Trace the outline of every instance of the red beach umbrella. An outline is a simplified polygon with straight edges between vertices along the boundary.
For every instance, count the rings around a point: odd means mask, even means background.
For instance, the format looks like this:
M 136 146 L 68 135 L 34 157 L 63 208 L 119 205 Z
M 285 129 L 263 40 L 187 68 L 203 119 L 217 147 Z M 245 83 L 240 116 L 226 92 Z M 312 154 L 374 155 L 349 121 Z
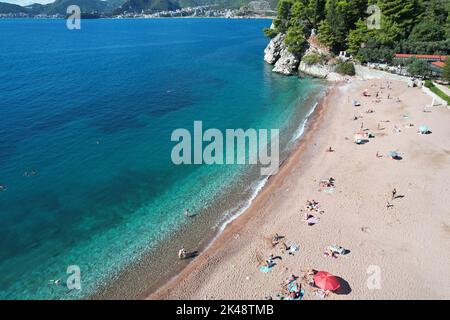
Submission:
M 320 271 L 315 274 L 314 279 L 314 284 L 318 287 L 324 290 L 334 291 L 340 288 L 340 284 L 337 278 L 333 275 L 325 271 Z

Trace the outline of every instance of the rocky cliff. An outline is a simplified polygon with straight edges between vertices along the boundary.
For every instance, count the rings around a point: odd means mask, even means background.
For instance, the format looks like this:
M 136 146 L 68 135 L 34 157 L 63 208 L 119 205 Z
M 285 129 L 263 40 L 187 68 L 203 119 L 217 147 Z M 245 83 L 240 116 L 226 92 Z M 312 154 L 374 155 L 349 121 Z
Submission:
M 279 33 L 270 41 L 264 52 L 264 61 L 275 66 L 271 71 L 286 75 L 292 75 L 297 74 L 300 76 L 307 75 L 332 81 L 337 81 L 342 80 L 345 78 L 334 71 L 334 66 L 330 61 L 332 60 L 332 56 L 327 48 L 319 44 L 313 32 L 305 47 L 305 51 L 302 57 L 292 54 L 288 49 L 284 41 L 285 39 L 285 34 Z M 300 60 L 304 57 L 309 55 L 316 55 L 322 57 L 321 61 L 310 64 Z
M 274 65 L 273 72 L 280 73 L 286 75 L 291 75 L 296 74 L 300 62 L 300 58 L 290 52 L 284 42 L 285 35 L 280 33 L 272 39 L 264 51 L 264 60 L 268 63 Z

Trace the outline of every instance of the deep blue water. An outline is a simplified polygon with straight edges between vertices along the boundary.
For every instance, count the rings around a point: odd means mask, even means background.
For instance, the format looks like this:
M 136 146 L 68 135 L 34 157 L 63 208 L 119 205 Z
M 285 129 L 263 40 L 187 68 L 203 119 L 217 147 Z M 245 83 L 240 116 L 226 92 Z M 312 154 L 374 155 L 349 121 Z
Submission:
M 239 180 L 243 166 L 174 166 L 169 158 L 174 144 L 170 139 L 171 132 L 178 127 L 192 130 L 193 120 L 202 120 L 205 128 L 280 128 L 284 137 L 291 137 L 299 123 L 290 123 L 308 112 L 312 104 L 302 103 L 313 93 L 320 91 L 321 85 L 314 81 L 276 75 L 263 63 L 262 54 L 268 40 L 263 37 L 261 30 L 271 24 L 269 20 L 176 19 L 140 20 L 82 20 L 82 30 L 67 30 L 64 20 L 0 20 L 0 185 L 6 186 L 6 190 L 0 192 L 0 298 L 79 298 L 94 292 L 97 286 L 174 230 L 183 226 L 186 220 L 181 213 L 188 207 L 195 213 L 221 195 L 221 189 Z M 83 291 L 70 293 L 49 283 L 50 279 L 67 279 L 66 267 L 73 264 L 81 266 Z

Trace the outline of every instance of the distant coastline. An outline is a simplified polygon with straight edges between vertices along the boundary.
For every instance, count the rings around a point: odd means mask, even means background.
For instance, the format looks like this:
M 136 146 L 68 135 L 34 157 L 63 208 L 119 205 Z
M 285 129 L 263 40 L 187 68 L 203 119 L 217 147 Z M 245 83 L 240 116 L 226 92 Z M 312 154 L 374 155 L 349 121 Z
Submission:
M 244 19 L 242 20 L 249 19 L 273 19 L 277 17 L 273 16 L 260 16 L 253 15 L 249 16 L 235 16 L 231 17 L 219 16 L 212 17 L 204 16 L 185 16 L 163 17 L 110 17 L 106 16 L 98 17 L 94 17 L 82 16 L 82 19 L 86 19 L 90 20 L 95 19 L 122 19 L 126 20 L 139 19 L 234 19 Z M 67 17 L 61 15 L 55 16 L 57 15 L 47 16 L 17 16 L 11 17 L 13 16 L 7 16 L 0 14 L 0 19 L 36 19 L 40 20 L 53 19 L 66 19 Z

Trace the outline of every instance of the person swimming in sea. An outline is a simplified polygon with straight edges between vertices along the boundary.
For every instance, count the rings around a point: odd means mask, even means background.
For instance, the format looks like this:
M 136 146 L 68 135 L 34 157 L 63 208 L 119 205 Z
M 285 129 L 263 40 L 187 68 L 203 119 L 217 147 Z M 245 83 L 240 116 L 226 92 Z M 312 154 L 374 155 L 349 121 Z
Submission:
M 28 177 L 34 176 L 37 175 L 37 171 L 33 169 L 34 170 L 29 171 L 31 172 L 25 171 L 23 175 L 23 176 Z
M 0 185 L 0 191 L 6 191 L 7 190 L 7 186 L 5 185 Z

